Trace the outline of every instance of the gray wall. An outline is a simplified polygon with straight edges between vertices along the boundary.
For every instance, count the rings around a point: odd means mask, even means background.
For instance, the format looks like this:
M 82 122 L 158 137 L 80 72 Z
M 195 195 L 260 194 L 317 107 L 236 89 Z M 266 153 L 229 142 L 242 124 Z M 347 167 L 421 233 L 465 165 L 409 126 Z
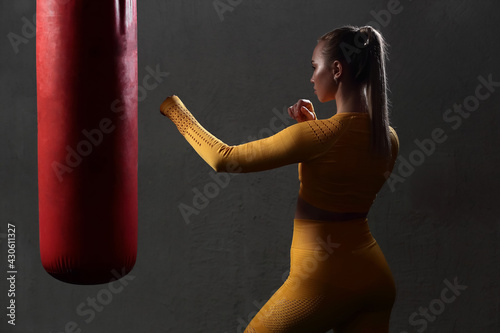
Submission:
M 140 1 L 138 5 L 139 79 L 148 75 L 148 66 L 168 73 L 155 88 L 146 92 L 139 104 L 139 246 L 137 262 L 124 287 L 94 317 L 77 315 L 76 308 L 90 309 L 87 298 L 104 297 L 106 285 L 78 286 L 61 283 L 47 274 L 39 262 L 38 239 L 35 38 L 30 26 L 36 7 L 35 1 L 1 1 L 0 93 L 1 111 L 0 231 L 1 235 L 0 312 L 2 332 L 64 332 L 66 323 L 74 321 L 83 332 L 240 332 L 237 327 L 247 322 L 283 282 L 288 269 L 294 207 L 298 191 L 297 164 L 259 173 L 231 176 L 210 203 L 187 223 L 179 212 L 180 203 L 193 206 L 194 191 L 214 182 L 212 170 L 189 146 L 170 121 L 159 114 L 159 105 L 167 95 L 177 94 L 206 129 L 230 145 L 269 135 L 270 121 L 277 116 L 277 124 L 287 126 L 294 122 L 278 114 L 301 98 L 312 99 L 320 119 L 335 113 L 335 102 L 320 104 L 312 93 L 310 59 L 318 36 L 343 24 L 363 25 L 376 19 L 373 13 L 386 10 L 394 1 L 232 1 L 234 9 L 219 16 L 212 1 Z M 391 332 L 497 332 L 499 328 L 499 211 L 498 206 L 499 118 L 500 87 L 496 87 L 474 108 L 476 89 L 480 76 L 500 82 L 498 27 L 494 22 L 500 10 L 499 1 L 401 1 L 399 9 L 379 27 L 391 46 L 388 73 L 393 106 L 391 120 L 400 137 L 400 155 L 394 171 L 399 180 L 384 186 L 370 212 L 369 224 L 390 265 L 399 291 L 391 319 Z M 6 235 L 9 221 L 17 226 L 17 326 L 7 325 Z M 432 133 L 440 127 L 447 137 L 426 156 L 415 140 L 432 140 Z M 441 293 L 453 281 L 468 287 L 449 303 L 440 303 Z M 446 118 L 448 108 L 469 102 L 466 117 Z M 10 32 L 26 39 L 16 50 L 7 37 Z M 427 318 L 418 312 L 432 307 Z M 415 311 L 417 324 L 409 321 Z

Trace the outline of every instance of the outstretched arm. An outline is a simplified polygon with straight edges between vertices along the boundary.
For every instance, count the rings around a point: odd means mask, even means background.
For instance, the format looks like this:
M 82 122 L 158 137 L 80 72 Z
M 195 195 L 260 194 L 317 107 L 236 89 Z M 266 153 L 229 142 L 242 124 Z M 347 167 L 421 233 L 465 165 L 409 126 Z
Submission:
M 321 156 L 331 146 L 347 127 L 344 121 L 334 119 L 307 121 L 292 125 L 269 137 L 235 146 L 229 146 L 208 132 L 194 117 L 177 96 L 173 95 L 167 98 L 160 107 L 161 113 L 171 119 L 188 142 L 196 151 L 215 171 L 235 173 L 240 172 L 253 172 L 267 170 L 290 164 L 302 162 Z

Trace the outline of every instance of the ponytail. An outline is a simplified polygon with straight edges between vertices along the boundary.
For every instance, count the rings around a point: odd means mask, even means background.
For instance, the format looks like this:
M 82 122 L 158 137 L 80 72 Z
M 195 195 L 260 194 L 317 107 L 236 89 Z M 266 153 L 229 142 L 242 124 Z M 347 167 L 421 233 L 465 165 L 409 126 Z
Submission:
M 391 143 L 389 135 L 389 118 L 388 114 L 387 79 L 385 67 L 386 49 L 386 44 L 381 34 L 376 30 L 369 26 L 361 27 L 359 32 L 367 37 L 366 42 L 366 51 L 368 60 L 366 65 L 369 70 L 369 74 L 367 78 L 367 93 L 369 110 L 371 118 L 372 130 L 372 146 L 375 153 L 381 156 L 390 156 L 391 148 Z
M 389 125 L 389 103 L 387 95 L 387 80 L 385 66 L 387 51 L 387 45 L 383 37 L 377 30 L 370 26 L 364 26 L 360 28 L 352 26 L 344 26 L 323 35 L 319 40 L 324 40 L 326 43 L 323 49 L 323 54 L 330 64 L 337 60 L 350 67 L 355 79 L 358 83 L 366 84 L 369 114 L 370 113 L 372 134 L 371 139 L 371 148 L 373 153 L 378 157 L 387 158 L 391 157 L 391 145 Z

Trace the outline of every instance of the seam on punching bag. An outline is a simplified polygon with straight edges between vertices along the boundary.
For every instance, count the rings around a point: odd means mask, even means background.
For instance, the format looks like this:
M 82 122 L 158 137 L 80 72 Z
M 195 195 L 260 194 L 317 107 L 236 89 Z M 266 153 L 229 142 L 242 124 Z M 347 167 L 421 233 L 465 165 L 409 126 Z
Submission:
M 117 22 L 117 27 L 119 28 L 119 32 L 122 36 L 126 33 L 126 29 L 130 24 L 132 20 L 132 14 L 131 16 L 132 11 L 133 1 L 129 0 L 115 0 L 115 15 Z

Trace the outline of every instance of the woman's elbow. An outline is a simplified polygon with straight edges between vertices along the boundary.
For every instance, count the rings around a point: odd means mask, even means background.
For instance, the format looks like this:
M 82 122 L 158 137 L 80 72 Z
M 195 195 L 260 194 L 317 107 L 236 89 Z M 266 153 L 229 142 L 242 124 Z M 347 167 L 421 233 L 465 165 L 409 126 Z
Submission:
M 214 170 L 218 173 L 244 173 L 245 171 L 243 167 L 238 163 L 234 161 L 225 161 L 221 160 L 211 165 Z

